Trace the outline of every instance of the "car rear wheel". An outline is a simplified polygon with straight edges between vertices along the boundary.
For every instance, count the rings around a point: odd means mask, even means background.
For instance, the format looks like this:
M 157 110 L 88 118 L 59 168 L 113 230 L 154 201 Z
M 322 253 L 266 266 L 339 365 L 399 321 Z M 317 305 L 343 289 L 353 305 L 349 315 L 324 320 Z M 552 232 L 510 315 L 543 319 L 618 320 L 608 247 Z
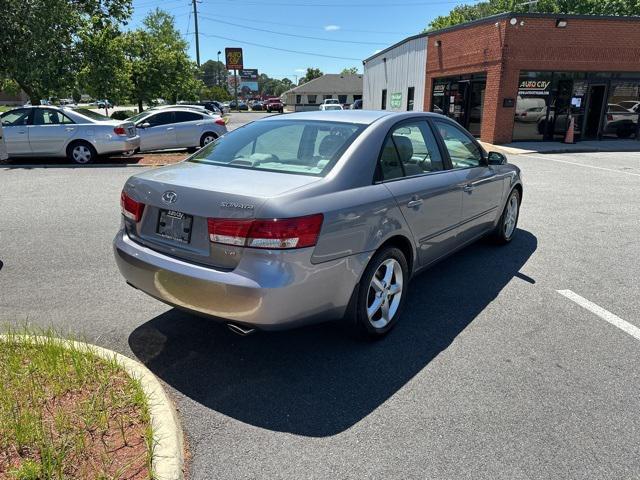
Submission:
M 200 142 L 200 146 L 203 147 L 207 145 L 212 142 L 218 138 L 216 134 L 211 132 L 207 132 L 202 135 Z
M 505 244 L 511 241 L 515 233 L 519 216 L 520 200 L 520 193 L 518 189 L 514 187 L 508 199 L 499 222 L 492 234 L 492 239 L 499 244 Z
M 70 144 L 67 150 L 67 157 L 72 161 L 77 164 L 88 164 L 93 162 L 97 157 L 97 153 L 94 147 L 90 143 L 83 141 L 77 141 Z
M 375 339 L 386 335 L 395 325 L 401 315 L 405 300 L 409 279 L 408 264 L 405 256 L 400 249 L 390 246 L 382 249 L 375 254 L 365 270 L 358 288 L 355 309 L 352 313 L 351 322 L 357 335 Z

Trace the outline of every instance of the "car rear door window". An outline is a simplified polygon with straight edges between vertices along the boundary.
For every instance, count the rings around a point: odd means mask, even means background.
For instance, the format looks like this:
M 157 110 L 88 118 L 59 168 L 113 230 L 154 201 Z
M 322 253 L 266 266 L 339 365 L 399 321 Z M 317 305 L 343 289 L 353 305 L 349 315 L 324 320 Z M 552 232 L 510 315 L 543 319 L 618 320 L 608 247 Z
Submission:
M 180 123 L 194 121 L 202 120 L 203 116 L 199 114 L 194 112 L 188 112 L 179 111 L 175 112 L 175 123 Z
M 394 127 L 387 138 L 381 153 L 379 165 L 381 175 L 383 180 L 389 180 L 405 176 L 413 176 L 443 170 L 443 161 L 434 136 L 425 121 L 416 121 L 414 122 L 406 122 Z
M 35 125 L 48 125 L 71 124 L 75 123 L 71 119 L 62 113 L 58 111 L 49 109 L 35 109 L 33 123 Z
M 434 123 L 441 137 L 448 152 L 453 168 L 464 168 L 479 167 L 482 163 L 482 153 L 479 147 L 470 136 L 454 125 L 447 122 L 435 121 Z
M 149 117 L 146 120 L 152 127 L 157 126 L 165 125 L 167 124 L 174 123 L 173 116 L 173 112 L 163 112 L 156 114 Z

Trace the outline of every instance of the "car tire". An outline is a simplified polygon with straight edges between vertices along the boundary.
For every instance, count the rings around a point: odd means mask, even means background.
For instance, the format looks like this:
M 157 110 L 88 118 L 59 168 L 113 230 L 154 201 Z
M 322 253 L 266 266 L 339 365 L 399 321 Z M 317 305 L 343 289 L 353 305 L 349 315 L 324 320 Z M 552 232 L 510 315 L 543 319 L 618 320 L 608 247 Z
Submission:
M 521 197 L 520 192 L 516 187 L 511 192 L 509 196 L 499 221 L 491 235 L 491 239 L 494 243 L 502 245 L 509 243 L 513 238 L 517 230 L 517 224 L 519 217 L 519 213 Z
M 359 338 L 377 339 L 386 335 L 396 324 L 402 313 L 408 291 L 409 273 L 407 259 L 401 250 L 395 247 L 389 246 L 381 249 L 372 257 L 363 274 L 361 280 L 354 293 L 355 297 L 352 308 L 348 315 L 352 332 Z
M 205 132 L 202 136 L 200 140 L 200 144 L 201 148 L 207 145 L 218 138 L 218 137 L 219 136 L 212 132 Z
M 89 164 L 95 161 L 97 157 L 97 153 L 95 149 L 89 142 L 83 141 L 73 141 L 67 148 L 67 156 L 69 160 L 77 164 L 82 165 Z

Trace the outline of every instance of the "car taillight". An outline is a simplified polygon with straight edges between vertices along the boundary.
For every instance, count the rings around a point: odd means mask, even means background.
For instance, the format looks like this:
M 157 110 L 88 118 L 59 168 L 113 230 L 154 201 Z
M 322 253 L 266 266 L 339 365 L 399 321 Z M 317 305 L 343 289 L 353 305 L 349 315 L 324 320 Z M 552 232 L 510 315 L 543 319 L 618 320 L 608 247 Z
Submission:
M 130 197 L 123 191 L 121 194 L 121 206 L 122 214 L 126 217 L 130 219 L 135 221 L 136 223 L 140 221 L 142 216 L 145 204 L 141 203 L 134 200 Z
M 114 133 L 117 135 L 126 135 L 126 130 L 124 127 L 120 126 L 114 128 Z
M 220 119 L 215 120 L 215 122 L 216 124 L 221 126 L 225 126 L 226 124 L 224 120 L 220 118 Z
M 221 219 L 208 219 L 208 231 L 211 242 L 245 247 L 269 249 L 289 249 L 310 247 L 316 244 L 323 221 L 323 214 L 317 214 L 309 216 L 283 219 L 255 219 L 251 220 Z

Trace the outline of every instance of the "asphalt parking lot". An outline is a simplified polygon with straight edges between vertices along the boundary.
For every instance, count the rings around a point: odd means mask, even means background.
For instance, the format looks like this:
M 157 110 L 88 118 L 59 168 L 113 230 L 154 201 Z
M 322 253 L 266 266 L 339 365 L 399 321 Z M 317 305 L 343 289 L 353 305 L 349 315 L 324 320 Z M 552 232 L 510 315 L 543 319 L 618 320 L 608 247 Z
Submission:
M 640 218 L 640 153 L 591 153 L 579 154 L 514 156 L 509 159 L 523 169 L 525 188 L 518 234 L 510 246 L 496 247 L 479 242 L 414 279 L 403 319 L 386 339 L 373 343 L 358 343 L 330 324 L 293 331 L 240 337 L 213 323 L 172 309 L 125 285 L 114 263 L 110 243 L 120 223 L 119 196 L 124 180 L 141 168 L 62 168 L 0 169 L 0 323 L 54 327 L 142 361 L 165 382 L 178 407 L 191 454 L 190 479 L 472 478 L 477 479 L 628 479 L 640 477 L 640 394 L 640 341 L 632 327 L 640 327 Z M 617 317 L 591 312 L 580 299 L 559 294 L 567 289 Z M 615 318 L 628 322 L 626 332 Z

